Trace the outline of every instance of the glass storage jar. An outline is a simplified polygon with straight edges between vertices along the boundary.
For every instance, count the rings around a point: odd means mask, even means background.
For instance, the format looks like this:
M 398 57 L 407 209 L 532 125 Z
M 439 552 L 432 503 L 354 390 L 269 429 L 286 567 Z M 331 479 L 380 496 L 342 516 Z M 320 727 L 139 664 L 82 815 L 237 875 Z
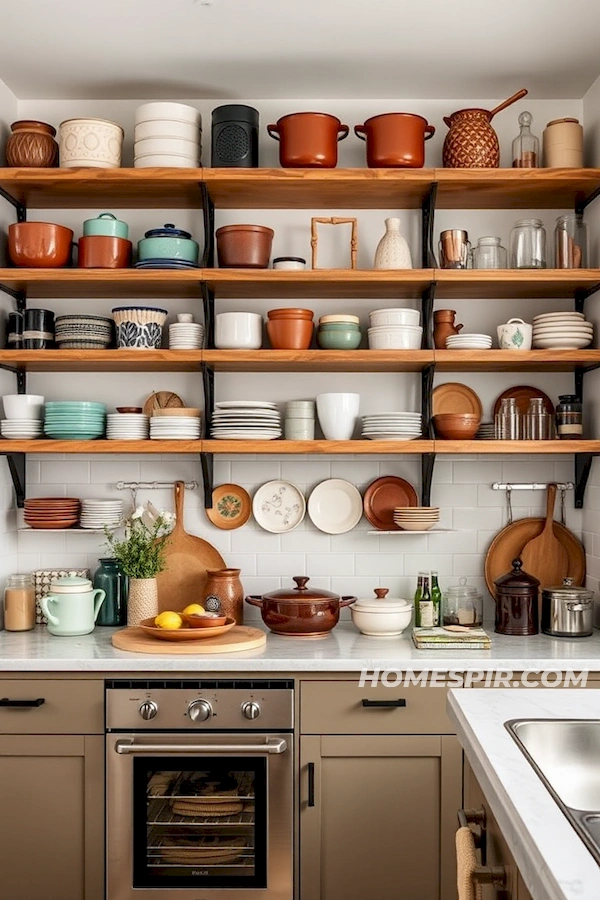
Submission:
M 583 436 L 583 426 L 582 403 L 580 399 L 575 395 L 560 395 L 558 404 L 556 408 L 556 434 L 558 439 L 581 439 Z
M 554 436 L 554 431 L 552 418 L 545 407 L 543 398 L 531 398 L 529 402 L 529 406 L 524 418 L 524 438 L 527 440 L 551 440 Z
M 499 409 L 495 416 L 495 436 L 496 440 L 520 440 L 522 433 L 522 417 L 515 398 L 503 398 Z
M 568 214 L 557 217 L 555 232 L 555 268 L 560 269 L 588 268 L 588 238 L 587 227 L 583 220 L 582 215 L 574 214 Z
M 540 166 L 540 144 L 539 140 L 531 131 L 531 125 L 533 121 L 533 117 L 531 113 L 527 111 L 523 111 L 519 116 L 518 120 L 520 127 L 520 133 L 515 139 L 512 144 L 512 166 L 518 168 L 531 168 Z
M 503 269 L 507 268 L 507 250 L 501 245 L 501 241 L 500 237 L 486 236 L 478 239 L 477 245 L 472 252 L 472 261 L 474 269 Z
M 443 595 L 442 604 L 442 622 L 443 626 L 458 625 L 470 627 L 480 627 L 483 620 L 483 598 L 476 587 L 467 584 L 466 578 L 461 578 L 458 585 L 448 587 Z
M 510 267 L 518 269 L 537 269 L 546 267 L 546 232 L 543 226 L 542 220 L 535 218 L 518 219 L 510 234 Z
M 32 630 L 35 626 L 36 613 L 35 606 L 35 594 L 33 576 L 29 574 L 17 574 L 8 576 L 4 593 L 4 626 L 7 631 L 25 631 Z

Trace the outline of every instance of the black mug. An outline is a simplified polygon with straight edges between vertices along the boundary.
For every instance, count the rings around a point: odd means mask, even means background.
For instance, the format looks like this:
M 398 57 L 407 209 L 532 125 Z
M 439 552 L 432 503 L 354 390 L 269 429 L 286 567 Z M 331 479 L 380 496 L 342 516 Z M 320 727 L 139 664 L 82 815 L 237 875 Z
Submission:
M 6 333 L 6 349 L 23 349 L 23 337 L 24 325 L 23 314 L 20 312 L 12 312 L 8 314 Z
M 42 309 L 30 308 L 25 310 L 24 317 L 23 344 L 24 349 L 46 349 L 51 348 L 54 344 L 54 315 L 53 311 Z

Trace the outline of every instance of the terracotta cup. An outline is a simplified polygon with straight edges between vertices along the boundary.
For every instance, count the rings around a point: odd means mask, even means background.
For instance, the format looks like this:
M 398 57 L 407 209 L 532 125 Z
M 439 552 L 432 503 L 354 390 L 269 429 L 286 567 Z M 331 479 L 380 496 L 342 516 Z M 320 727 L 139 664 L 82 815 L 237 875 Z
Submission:
M 127 268 L 131 266 L 132 250 L 132 242 L 121 238 L 98 235 L 80 237 L 78 244 L 78 268 Z
M 277 318 L 268 320 L 266 326 L 269 340 L 273 349 L 305 350 L 310 348 L 314 326 L 311 320 L 296 318 Z
M 274 234 L 273 229 L 264 226 L 256 225 L 238 224 L 219 228 L 216 232 L 217 250 L 219 266 L 223 268 L 268 268 Z
M 49 268 L 66 266 L 70 262 L 73 237 L 75 233 L 70 229 L 57 224 L 42 222 L 22 222 L 9 225 L 8 231 L 8 252 L 10 259 L 15 266 Z

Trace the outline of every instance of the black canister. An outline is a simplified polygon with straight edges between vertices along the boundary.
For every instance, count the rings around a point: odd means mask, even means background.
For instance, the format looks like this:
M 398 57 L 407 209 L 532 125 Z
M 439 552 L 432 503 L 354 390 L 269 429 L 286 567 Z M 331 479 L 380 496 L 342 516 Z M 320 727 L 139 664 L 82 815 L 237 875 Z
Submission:
M 211 167 L 258 167 L 258 146 L 259 112 L 252 107 L 238 104 L 228 104 L 215 108 L 212 113 L 211 152 Z
M 23 345 L 24 349 L 47 349 L 53 346 L 55 334 L 54 313 L 50 310 L 31 308 L 25 310 L 24 318 Z
M 23 339 L 24 321 L 22 312 L 12 312 L 8 314 L 6 332 L 6 340 L 5 345 L 6 349 L 23 349 Z
M 496 604 L 495 631 L 500 634 L 511 635 L 533 635 L 538 634 L 538 597 L 540 583 L 538 579 L 522 570 L 522 560 L 518 558 L 512 561 L 512 571 L 495 580 L 495 595 Z

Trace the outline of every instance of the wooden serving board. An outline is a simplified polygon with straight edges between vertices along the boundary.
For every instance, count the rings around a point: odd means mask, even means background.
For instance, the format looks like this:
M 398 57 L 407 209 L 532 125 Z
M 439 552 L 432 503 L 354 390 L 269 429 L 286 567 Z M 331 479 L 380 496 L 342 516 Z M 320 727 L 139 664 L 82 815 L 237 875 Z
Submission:
M 157 575 L 158 607 L 159 612 L 170 610 L 179 612 L 190 604 L 197 603 L 202 604 L 206 596 L 207 570 L 225 568 L 225 562 L 217 549 L 208 542 L 198 537 L 186 533 L 184 529 L 184 483 L 179 481 L 175 485 L 176 524 L 169 538 L 166 550 L 166 568 Z
M 112 643 L 115 648 L 131 652 L 166 655 L 199 655 L 237 652 L 254 649 L 263 646 L 266 642 L 266 634 L 261 629 L 245 626 L 237 626 L 224 634 L 216 637 L 178 643 L 159 640 L 147 634 L 139 627 L 129 627 L 115 633 L 112 638 Z

